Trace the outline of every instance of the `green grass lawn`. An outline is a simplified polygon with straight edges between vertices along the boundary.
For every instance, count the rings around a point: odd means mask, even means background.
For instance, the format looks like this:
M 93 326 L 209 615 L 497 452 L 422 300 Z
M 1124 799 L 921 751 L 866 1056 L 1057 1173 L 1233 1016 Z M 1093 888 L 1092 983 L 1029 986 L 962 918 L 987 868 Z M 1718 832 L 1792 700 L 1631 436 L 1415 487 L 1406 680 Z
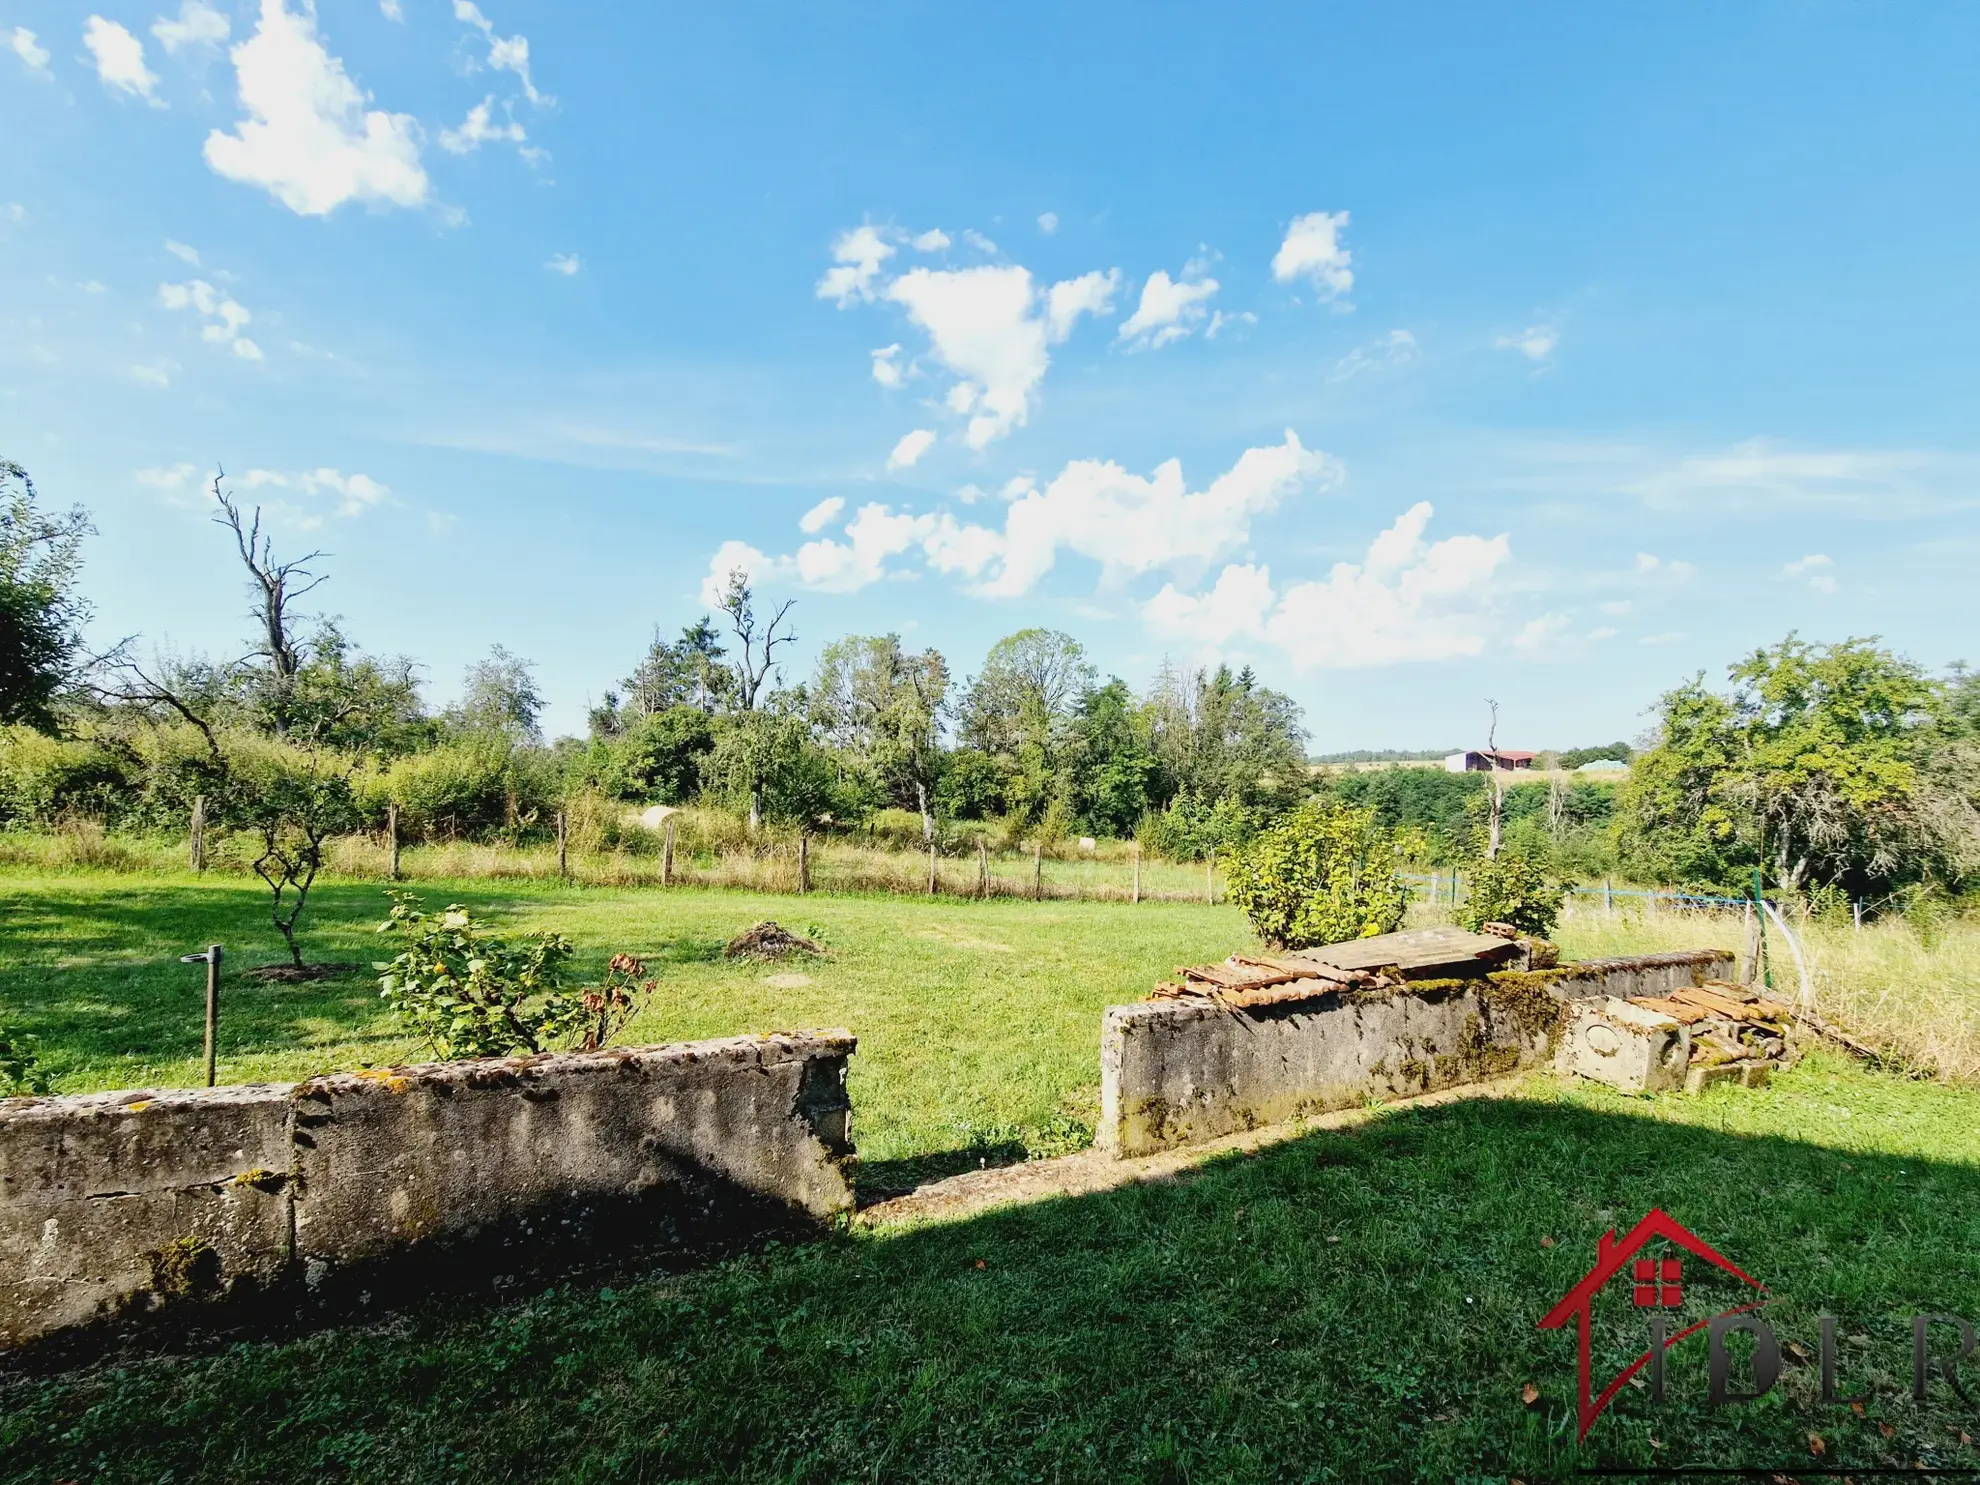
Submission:
M 634 1267 L 492 1301 L 450 1300 L 360 1326 L 104 1361 L 57 1377 L 0 1380 L 0 1482 L 224 1480 L 1222 1480 L 1560 1477 L 1573 1466 L 1573 1339 L 1533 1324 L 1591 1263 L 1598 1235 L 1661 1205 L 1770 1284 L 1781 1334 L 1813 1352 L 1820 1314 L 1844 1317 L 1846 1389 L 1879 1388 L 1863 1415 L 1818 1404 L 1813 1370 L 1793 1363 L 1773 1397 L 1739 1409 L 1705 1409 L 1700 1341 L 1674 1355 L 1665 1406 L 1628 1389 L 1578 1456 L 1582 1463 L 1806 1466 L 1821 1464 L 1979 1466 L 1980 1409 L 1908 1402 L 1909 1316 L 1919 1309 L 1980 1319 L 1980 1091 L 1896 1078 L 1817 1054 L 1762 1091 L 1631 1099 L 1535 1077 L 1518 1099 L 1389 1112 L 1360 1130 L 1316 1133 L 1167 1182 L 929 1226 L 858 1227 L 675 1270 Z M 1099 1012 L 1182 963 L 1219 958 L 1248 939 L 1228 907 L 780 896 L 480 882 L 423 887 L 430 905 L 460 899 L 511 924 L 568 932 L 594 970 L 614 950 L 645 954 L 663 989 L 627 1039 L 650 1041 L 831 1024 L 856 1030 L 855 1123 L 867 1180 L 884 1188 L 967 1163 L 1078 1144 L 1097 1075 Z M 202 980 L 177 954 L 221 940 L 235 969 L 279 957 L 259 893 L 235 878 L 0 872 L 0 1015 L 35 1031 L 62 1090 L 196 1082 Z M 362 976 L 293 988 L 227 981 L 221 1072 L 234 1081 L 414 1057 Z M 385 900 L 375 884 L 332 882 L 313 903 L 312 957 L 370 961 Z M 762 916 L 823 933 L 828 960 L 776 967 L 723 964 L 720 942 Z M 1644 1344 L 1625 1303 L 1597 1329 L 1603 1375 Z M 1609 924 L 1574 949 L 1624 948 Z
M 548 883 L 419 883 L 429 907 L 458 900 L 516 930 L 551 929 L 571 937 L 589 974 L 617 951 L 644 956 L 662 987 L 621 1041 L 652 1042 L 812 1027 L 849 1027 L 861 1037 L 852 1075 L 857 1141 L 872 1163 L 1017 1145 L 1056 1150 L 1090 1124 L 1097 1084 L 1100 1008 L 1137 997 L 1180 964 L 1219 959 L 1251 939 L 1241 915 L 1227 906 L 762 895 L 707 889 L 570 888 Z M 224 877 L 0 873 L 0 1017 L 35 1034 L 59 1092 L 199 1083 L 204 971 L 176 957 L 215 941 L 227 945 L 220 1080 L 275 1080 L 426 1056 L 384 1013 L 371 972 L 300 986 L 251 984 L 237 971 L 283 957 L 258 884 Z M 327 882 L 311 897 L 306 946 L 312 960 L 369 962 L 390 952 L 373 930 L 389 905 L 379 885 Z M 762 917 L 820 935 L 830 955 L 772 966 L 723 962 L 723 942 Z M 811 984 L 777 988 L 767 979 L 802 974 Z
M 1908 1401 L 1909 1317 L 1916 1309 L 1980 1317 L 1980 1094 L 1897 1080 L 1817 1055 L 1764 1091 L 1631 1100 L 1535 1079 L 1526 1098 L 1390 1113 L 1355 1131 L 1312 1134 L 1256 1155 L 1219 1160 L 1179 1180 L 922 1227 L 863 1229 L 734 1257 L 696 1270 L 593 1277 L 497 1303 L 448 1302 L 379 1322 L 189 1354 L 118 1358 L 65 1376 L 0 1383 L 0 1481 L 782 1480 L 787 1481 L 1557 1479 L 1580 1464 L 1980 1467 L 1970 1444 L 1980 1419 L 1938 1385 L 1925 1407 Z M 1756 1405 L 1707 1409 L 1699 1338 L 1673 1352 L 1666 1404 L 1628 1388 L 1576 1456 L 1572 1333 L 1536 1331 L 1534 1322 L 1589 1266 L 1599 1234 L 1660 1204 L 1771 1285 L 1778 1333 L 1813 1354 L 1821 1314 L 1842 1317 L 1845 1390 L 1878 1389 L 1862 1415 L 1818 1403 L 1816 1371 L 1794 1357 L 1774 1394 Z M 1598 1375 L 1606 1376 L 1644 1343 L 1624 1299 L 1597 1326 Z M 1692 1305 L 1729 1305 L 1692 1272 Z

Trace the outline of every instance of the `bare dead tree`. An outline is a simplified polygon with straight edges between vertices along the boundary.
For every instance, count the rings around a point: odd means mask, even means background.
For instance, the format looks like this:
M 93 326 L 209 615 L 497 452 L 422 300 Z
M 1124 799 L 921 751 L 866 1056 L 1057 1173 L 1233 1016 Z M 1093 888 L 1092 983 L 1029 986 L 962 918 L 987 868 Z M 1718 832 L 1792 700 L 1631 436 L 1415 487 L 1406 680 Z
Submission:
M 763 686 L 774 670 L 774 650 L 777 645 L 795 642 L 795 632 L 778 633 L 794 604 L 795 600 L 785 600 L 760 630 L 746 573 L 738 567 L 730 572 L 727 590 L 720 604 L 741 649 L 732 666 L 736 679 L 736 688 L 741 711 L 754 711 Z
M 260 652 L 269 662 L 278 703 L 273 720 L 277 733 L 286 730 L 280 701 L 286 697 L 302 664 L 302 653 L 292 633 L 292 605 L 327 579 L 311 571 L 307 564 L 328 554 L 318 549 L 296 559 L 278 563 L 272 555 L 272 538 L 263 532 L 259 505 L 245 518 L 239 505 L 223 487 L 224 469 L 218 470 L 212 482 L 212 493 L 221 510 L 212 519 L 232 532 L 241 561 L 251 577 L 251 591 L 258 596 L 252 615 L 263 634 Z
M 1496 742 L 1496 734 L 1499 712 L 1499 702 L 1488 698 L 1486 703 L 1489 709 L 1487 760 L 1491 785 L 1489 808 L 1489 832 L 1486 856 L 1489 861 L 1495 859 L 1500 848 L 1503 806 L 1503 785 L 1500 762 Z

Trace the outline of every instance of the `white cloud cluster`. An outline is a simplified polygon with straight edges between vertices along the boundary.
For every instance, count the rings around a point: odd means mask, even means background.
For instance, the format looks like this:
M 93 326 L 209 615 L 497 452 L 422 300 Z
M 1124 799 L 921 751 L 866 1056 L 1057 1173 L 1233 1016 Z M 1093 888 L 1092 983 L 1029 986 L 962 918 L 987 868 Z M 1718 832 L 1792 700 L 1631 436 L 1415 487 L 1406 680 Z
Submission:
M 252 315 L 245 307 L 202 278 L 182 283 L 161 283 L 158 292 L 159 305 L 169 310 L 193 310 L 204 322 L 200 336 L 207 342 L 228 345 L 234 354 L 243 359 L 258 361 L 263 360 L 263 353 L 254 341 L 241 334 L 242 328 L 251 322 Z
M 1339 466 L 1322 452 L 1306 449 L 1289 429 L 1282 444 L 1247 450 L 1229 470 L 1199 492 L 1187 489 L 1179 463 L 1168 461 L 1144 479 L 1109 461 L 1073 461 L 1042 488 L 1029 479 L 1012 480 L 1000 494 L 1008 504 L 1002 526 L 959 522 L 951 513 L 917 514 L 870 502 L 847 524 L 843 540 L 817 536 L 844 509 L 837 497 L 812 508 L 799 525 L 813 537 L 792 556 L 770 557 L 742 542 L 727 542 L 711 561 L 706 592 L 719 589 L 731 567 L 741 566 L 753 574 L 788 577 L 827 591 L 851 592 L 886 577 L 888 560 L 918 548 L 930 570 L 962 579 L 979 596 L 1014 597 L 1030 591 L 1051 571 L 1062 551 L 1086 557 L 1103 568 L 1103 581 L 1116 582 L 1162 569 L 1200 567 L 1246 544 L 1252 519 L 1270 512 L 1298 489 L 1325 487 L 1339 479 Z
M 366 108 L 367 98 L 319 39 L 313 8 L 292 13 L 286 0 L 261 0 L 256 34 L 231 50 L 244 117 L 231 133 L 211 131 L 203 149 L 208 166 L 224 178 L 264 188 L 298 215 L 326 215 L 350 200 L 375 205 L 419 206 L 429 198 L 429 181 L 421 162 L 418 126 L 410 116 Z
M 555 253 L 545 262 L 544 267 L 547 271 L 566 277 L 574 277 L 581 269 L 580 257 L 574 253 Z
M 1297 669 L 1343 669 L 1456 658 L 1483 650 L 1491 577 L 1510 555 L 1508 537 L 1457 536 L 1427 544 L 1423 537 L 1434 512 L 1429 502 L 1418 502 L 1372 541 L 1361 563 L 1338 563 L 1325 580 L 1297 583 L 1275 593 L 1267 566 L 1228 565 L 1208 590 L 1193 595 L 1168 584 L 1142 608 L 1144 618 L 1160 636 L 1217 646 L 1241 639 L 1263 640 L 1283 652 Z
M 1320 211 L 1294 217 L 1270 265 L 1275 279 L 1282 284 L 1305 278 L 1326 300 L 1340 300 L 1353 289 L 1352 255 L 1340 239 L 1350 220 L 1346 210 L 1334 213 Z
M 443 149 L 455 154 L 467 154 L 490 142 L 509 142 L 521 145 L 527 142 L 527 135 L 522 125 L 505 113 L 504 121 L 494 121 L 492 116 L 495 100 L 490 94 L 479 103 L 472 106 L 459 127 L 441 130 L 438 139 Z
M 1366 372 L 1405 365 L 1414 360 L 1418 349 L 1418 342 L 1410 330 L 1399 328 L 1390 331 L 1369 344 L 1353 349 L 1338 361 L 1327 379 L 1334 382 L 1346 381 Z
M 1193 262 L 1185 267 L 1182 279 L 1172 280 L 1165 271 L 1158 270 L 1145 281 L 1136 310 L 1119 328 L 1118 340 L 1134 348 L 1156 349 L 1188 336 L 1207 316 L 1206 302 L 1219 291 L 1219 281 L 1202 275 L 1203 264 Z
M 1037 224 L 1041 232 L 1046 235 L 1052 235 L 1056 233 L 1059 225 L 1059 219 L 1056 213 L 1049 210 L 1037 216 Z
M 951 269 L 916 266 L 889 278 L 887 263 L 898 255 L 898 240 L 927 251 L 938 234 L 947 247 L 947 234 L 924 233 L 917 237 L 868 224 L 843 232 L 833 245 L 833 265 L 820 277 L 815 293 L 844 307 L 867 301 L 897 304 L 928 338 L 930 358 L 954 378 L 943 400 L 950 411 L 965 419 L 964 440 L 979 450 L 1026 422 L 1035 394 L 1049 367 L 1051 346 L 1067 339 L 1081 316 L 1109 314 L 1120 282 L 1118 270 L 1096 271 L 1041 288 L 1023 266 L 990 264 Z M 919 362 L 901 362 L 902 346 L 894 344 L 872 352 L 872 375 L 883 387 L 900 387 Z M 994 244 L 970 230 L 962 238 L 980 251 L 995 252 Z
M 1559 332 L 1555 327 L 1544 325 L 1531 325 L 1516 335 L 1498 337 L 1495 343 L 1496 348 L 1516 351 L 1532 362 L 1543 363 L 1549 359 L 1559 343 Z
M 913 467 L 935 442 L 937 436 L 932 430 L 918 429 L 907 433 L 898 441 L 887 460 L 887 468 L 891 471 Z
M 156 95 L 157 77 L 145 63 L 142 42 L 122 25 L 92 14 L 86 21 L 83 39 L 100 79 L 107 88 L 143 99 L 156 107 L 166 106 Z
M 219 47 L 229 39 L 231 25 L 225 15 L 202 0 L 182 0 L 177 20 L 160 17 L 154 23 L 150 31 L 170 55 L 183 48 L 207 45 Z
M 36 32 L 17 25 L 7 36 L 7 46 L 29 70 L 52 78 L 48 65 L 50 58 L 49 51 L 38 44 Z
M 1838 586 L 1834 572 L 1835 562 L 1825 554 L 1810 554 L 1783 564 L 1782 578 L 1804 582 L 1812 591 L 1826 596 L 1836 594 Z
M 293 492 L 311 498 L 328 495 L 335 499 L 334 516 L 353 517 L 383 502 L 390 492 L 388 487 L 359 472 L 346 476 L 335 468 L 321 468 L 292 473 L 257 468 L 248 470 L 237 483 L 246 490 L 273 489 Z M 290 514 L 298 518 L 298 524 L 308 527 L 320 524 L 322 518 L 314 512 L 290 510 Z
M 489 48 L 485 63 L 491 70 L 511 72 L 517 77 L 529 102 L 539 105 L 553 103 L 554 99 L 538 92 L 531 77 L 528 39 L 520 35 L 505 38 L 497 35 L 493 24 L 471 0 L 454 0 L 454 18 L 476 28 L 487 42 Z

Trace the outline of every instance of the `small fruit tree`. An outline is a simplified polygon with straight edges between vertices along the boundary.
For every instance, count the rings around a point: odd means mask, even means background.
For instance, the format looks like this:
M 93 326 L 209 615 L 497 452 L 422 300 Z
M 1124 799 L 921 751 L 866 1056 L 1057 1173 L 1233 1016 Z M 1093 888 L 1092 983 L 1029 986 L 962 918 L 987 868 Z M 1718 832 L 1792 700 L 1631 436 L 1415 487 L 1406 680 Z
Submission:
M 1403 921 L 1408 891 L 1398 872 L 1399 856 L 1394 834 L 1376 825 L 1374 812 L 1316 798 L 1300 805 L 1278 824 L 1258 833 L 1226 868 L 1230 897 L 1246 914 L 1256 932 L 1269 943 L 1289 949 L 1342 941 L 1394 931 Z
M 1506 923 L 1524 933 L 1544 938 L 1553 930 L 1562 908 L 1566 889 L 1551 880 L 1545 868 L 1532 858 L 1515 851 L 1502 851 L 1496 858 L 1474 861 L 1467 871 L 1468 893 L 1457 914 L 1463 925 L 1475 932 L 1488 922 Z
M 656 987 L 638 958 L 616 954 L 598 986 L 568 984 L 565 971 L 575 949 L 561 934 L 530 933 L 513 942 L 494 933 L 457 903 L 437 913 L 423 912 L 412 894 L 393 893 L 394 907 L 378 932 L 398 935 L 403 951 L 389 963 L 379 964 L 381 995 L 403 1024 L 422 1037 L 441 1059 L 490 1057 L 563 1048 L 592 1051 L 605 1045 L 626 1023 Z

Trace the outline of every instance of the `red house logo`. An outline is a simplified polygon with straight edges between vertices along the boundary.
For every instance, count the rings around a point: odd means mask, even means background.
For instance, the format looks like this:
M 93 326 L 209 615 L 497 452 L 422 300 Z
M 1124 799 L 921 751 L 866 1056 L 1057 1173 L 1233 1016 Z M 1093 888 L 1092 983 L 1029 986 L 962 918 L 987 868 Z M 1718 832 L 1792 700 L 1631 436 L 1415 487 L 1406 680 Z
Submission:
M 1595 1266 L 1537 1323 L 1540 1329 L 1561 1329 L 1573 1318 L 1578 1327 L 1578 1439 L 1584 1439 L 1593 1423 L 1624 1385 L 1654 1359 L 1661 1377 L 1661 1351 L 1711 1324 L 1711 1316 L 1670 1335 L 1653 1323 L 1654 1344 L 1592 1397 L 1591 1324 L 1595 1298 L 1611 1281 L 1622 1277 L 1629 1287 L 1633 1307 L 1658 1312 L 1677 1309 L 1684 1301 L 1683 1259 L 1674 1257 L 1637 1256 L 1648 1246 L 1660 1240 L 1674 1244 L 1763 1294 L 1767 1288 L 1661 1210 L 1655 1208 L 1619 1241 L 1613 1228 L 1599 1239 Z M 1758 1308 L 1767 1300 L 1759 1299 L 1721 1313 L 1730 1316 Z

